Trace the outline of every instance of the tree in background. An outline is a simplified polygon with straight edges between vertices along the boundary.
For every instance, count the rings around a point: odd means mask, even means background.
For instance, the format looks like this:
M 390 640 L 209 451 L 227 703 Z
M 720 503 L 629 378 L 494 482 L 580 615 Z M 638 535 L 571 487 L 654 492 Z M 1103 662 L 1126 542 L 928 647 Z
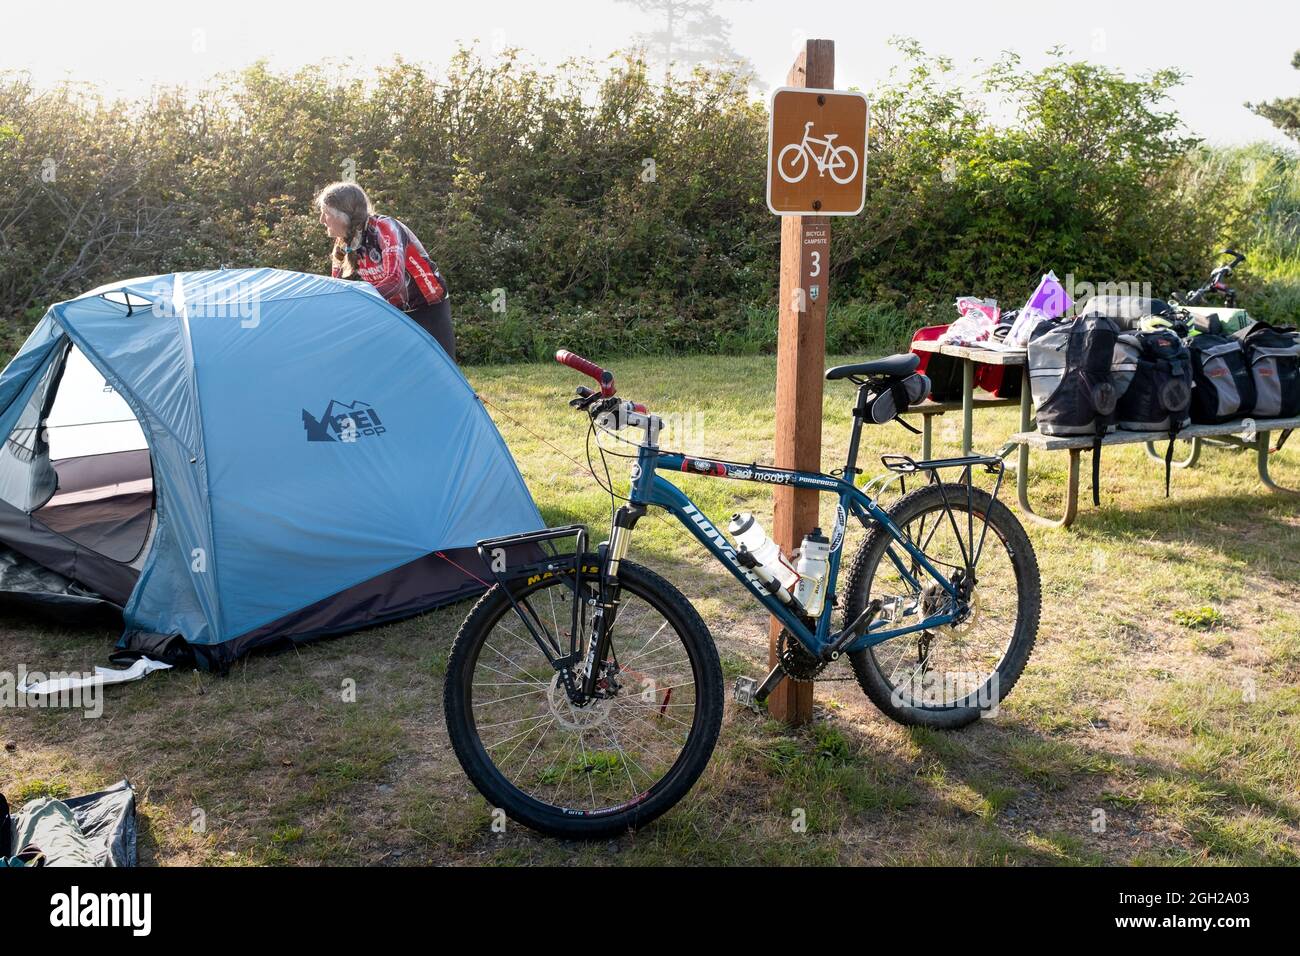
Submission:
M 1246 104 L 1252 111 L 1268 120 L 1290 137 L 1300 141 L 1300 96 L 1278 98 L 1268 103 Z M 1296 51 L 1291 62 L 1293 68 L 1300 70 L 1300 51 Z
M 697 65 L 726 63 L 733 66 L 742 77 L 751 78 L 754 74 L 752 63 L 732 47 L 730 40 L 730 23 L 713 11 L 715 0 L 618 0 L 659 19 L 662 24 L 656 29 L 635 38 L 646 46 L 647 52 L 664 65 L 666 79 L 670 77 L 675 66 L 693 67 Z

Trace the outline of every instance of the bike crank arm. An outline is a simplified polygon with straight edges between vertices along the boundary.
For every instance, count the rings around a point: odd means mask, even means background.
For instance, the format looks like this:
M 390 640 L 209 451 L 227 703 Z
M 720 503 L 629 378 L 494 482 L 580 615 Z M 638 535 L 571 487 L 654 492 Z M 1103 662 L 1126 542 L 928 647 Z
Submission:
M 754 702 L 760 704 L 768 698 L 788 675 L 779 662 L 771 671 L 754 693 Z
M 733 690 L 733 697 L 737 702 L 754 710 L 768 698 L 788 675 L 783 666 L 779 662 L 768 674 L 761 684 L 752 678 L 742 676 L 736 680 Z M 878 599 L 873 599 L 868 605 L 822 652 L 823 660 L 830 661 L 837 660 L 842 649 L 856 639 L 858 630 L 864 622 L 868 622 L 881 610 L 882 602 Z

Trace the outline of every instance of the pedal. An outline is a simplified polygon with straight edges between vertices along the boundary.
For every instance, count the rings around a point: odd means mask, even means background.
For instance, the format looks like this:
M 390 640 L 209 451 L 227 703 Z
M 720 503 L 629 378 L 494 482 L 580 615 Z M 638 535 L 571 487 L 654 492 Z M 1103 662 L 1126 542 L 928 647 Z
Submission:
M 760 685 L 759 681 L 751 677 L 741 676 L 736 679 L 733 689 L 733 698 L 739 704 L 757 713 L 759 709 L 756 698 Z

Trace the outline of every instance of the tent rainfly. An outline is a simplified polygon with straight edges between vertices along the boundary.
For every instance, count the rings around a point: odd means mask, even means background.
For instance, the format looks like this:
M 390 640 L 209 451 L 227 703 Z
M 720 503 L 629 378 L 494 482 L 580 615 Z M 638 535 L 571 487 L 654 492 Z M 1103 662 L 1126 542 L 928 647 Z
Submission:
M 481 590 L 489 576 L 472 545 L 480 539 L 541 528 L 541 517 L 499 433 L 460 371 L 431 337 L 364 283 L 265 269 L 171 274 L 117 282 L 51 307 L 0 378 L 0 599 L 40 605 L 69 615 L 118 608 L 125 626 L 115 657 L 147 656 L 219 670 L 252 648 L 287 639 L 301 641 L 418 613 Z

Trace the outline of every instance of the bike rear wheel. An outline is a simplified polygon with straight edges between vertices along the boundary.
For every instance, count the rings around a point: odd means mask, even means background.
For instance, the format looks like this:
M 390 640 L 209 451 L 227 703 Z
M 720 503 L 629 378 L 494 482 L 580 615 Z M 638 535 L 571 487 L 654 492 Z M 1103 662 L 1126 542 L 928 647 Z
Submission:
M 859 685 L 878 708 L 899 723 L 940 728 L 962 727 L 995 710 L 1017 682 L 1033 650 L 1041 608 L 1039 569 L 1031 543 L 1016 516 L 986 492 L 955 483 L 929 485 L 904 496 L 889 509 L 890 518 L 945 578 L 964 573 L 968 556 L 974 556 L 974 584 L 969 593 L 970 615 L 959 623 L 904 635 L 849 655 Z M 852 561 L 846 589 L 845 621 L 854 620 L 874 597 L 882 600 L 886 629 L 914 624 L 933 613 L 942 613 L 948 600 L 935 581 L 882 527 L 876 526 Z
M 605 838 L 645 824 L 670 809 L 690 790 L 708 762 L 720 732 L 723 704 L 721 667 L 709 631 L 693 607 L 669 582 L 647 569 L 625 560 L 619 568 L 620 606 L 602 669 L 601 698 L 578 707 L 567 696 L 560 676 L 518 618 L 500 584 L 488 591 L 467 617 L 452 647 L 444 692 L 444 708 L 450 740 L 464 770 L 485 798 L 513 819 L 548 835 L 584 839 Z M 572 573 L 515 589 L 515 599 L 567 649 L 574 596 Z M 585 634 L 590 635 L 595 580 L 587 580 L 580 595 Z M 585 556 L 584 567 L 599 563 L 595 555 Z
M 777 167 L 779 175 L 788 183 L 794 184 L 800 182 L 808 172 L 809 160 L 807 153 L 800 144 L 788 144 L 778 155 Z

